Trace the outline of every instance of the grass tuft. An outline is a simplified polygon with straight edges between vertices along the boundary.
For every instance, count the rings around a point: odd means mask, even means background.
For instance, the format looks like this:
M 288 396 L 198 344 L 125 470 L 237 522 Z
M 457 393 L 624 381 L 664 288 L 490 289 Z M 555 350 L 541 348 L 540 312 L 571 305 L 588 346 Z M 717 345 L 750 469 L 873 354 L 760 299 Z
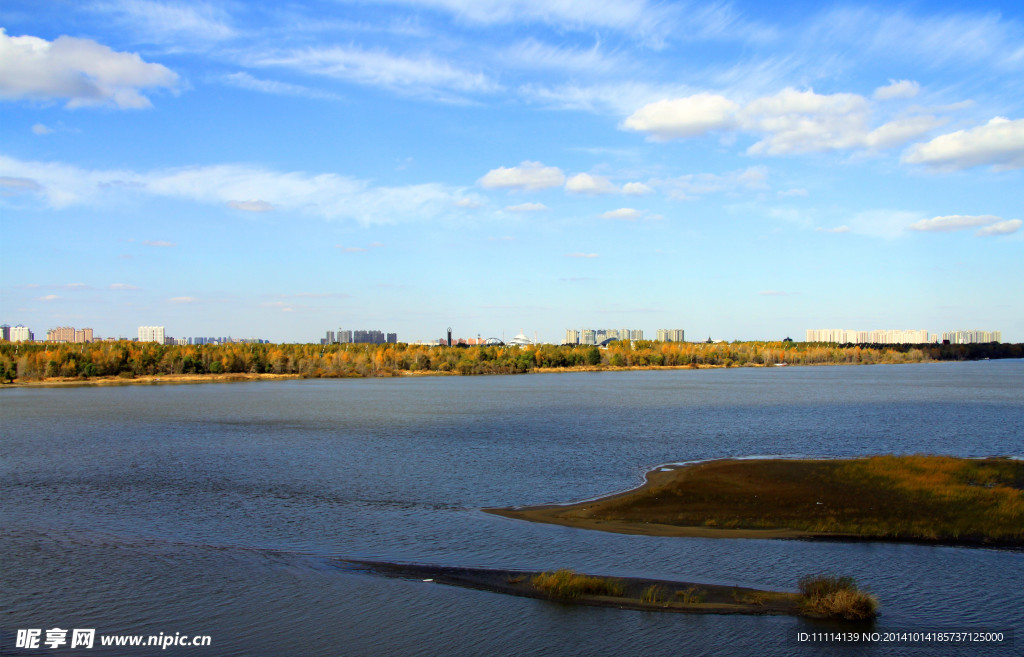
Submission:
M 675 595 L 677 599 L 677 601 L 683 604 L 698 604 L 704 601 L 707 593 L 695 586 L 691 586 L 686 589 L 676 591 Z
M 858 588 L 853 578 L 846 576 L 819 575 L 802 577 L 799 581 L 799 589 L 802 595 L 800 609 L 805 615 L 830 618 L 841 618 L 847 620 L 865 620 L 877 616 L 878 602 L 874 596 Z
M 770 599 L 770 595 L 766 592 L 741 592 L 735 589 L 731 593 L 733 600 L 741 604 L 747 604 L 757 606 L 762 606 Z
M 644 590 L 641 595 L 641 601 L 650 604 L 661 604 L 666 602 L 668 597 L 666 590 L 662 587 L 658 585 L 651 585 Z
M 552 573 L 546 572 L 536 575 L 531 579 L 531 583 L 536 589 L 553 597 L 571 599 L 576 599 L 585 595 L 623 596 L 623 587 L 617 580 L 578 574 L 568 569 L 561 569 Z

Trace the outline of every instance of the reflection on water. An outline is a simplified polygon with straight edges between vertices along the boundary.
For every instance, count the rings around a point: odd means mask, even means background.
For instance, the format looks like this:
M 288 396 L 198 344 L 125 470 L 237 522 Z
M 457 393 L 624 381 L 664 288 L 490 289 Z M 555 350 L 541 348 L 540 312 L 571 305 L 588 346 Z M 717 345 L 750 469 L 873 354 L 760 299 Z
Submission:
M 752 455 L 856 456 L 875 453 L 1024 454 L 1024 362 L 995 361 L 964 364 L 544 375 L 476 378 L 424 378 L 2 391 L 3 590 L 0 653 L 12 652 L 16 628 L 96 627 L 98 632 L 210 634 L 216 650 L 173 648 L 163 654 L 357 655 L 532 654 L 542 655 L 845 654 L 834 646 L 795 646 L 790 635 L 809 622 L 788 618 L 684 616 L 583 608 L 346 572 L 331 565 L 332 556 L 518 569 L 570 568 L 596 573 L 793 589 L 800 574 L 829 571 L 852 575 L 883 601 L 878 628 L 984 626 L 1008 629 L 1019 619 L 1024 554 L 1017 552 L 908 545 L 664 538 L 606 534 L 511 520 L 482 513 L 480 507 L 576 500 L 637 485 L 647 469 L 661 463 Z M 976 647 L 943 654 L 1014 654 L 1003 649 Z M 901 654 L 900 649 L 878 647 L 877 654 Z

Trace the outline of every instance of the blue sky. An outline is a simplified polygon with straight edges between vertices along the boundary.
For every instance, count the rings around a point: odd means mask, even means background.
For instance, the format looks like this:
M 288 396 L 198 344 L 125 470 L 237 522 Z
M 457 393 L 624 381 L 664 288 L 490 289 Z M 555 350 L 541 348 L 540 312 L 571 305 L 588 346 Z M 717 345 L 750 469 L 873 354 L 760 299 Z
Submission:
M 1024 341 L 1024 14 L 1020 2 L 792 3 L 616 0 L 326 0 L 286 3 L 137 0 L 8 0 L 0 6 L 0 216 L 2 227 L 0 322 L 27 325 L 39 336 L 55 326 L 91 327 L 101 336 L 134 336 L 138 325 L 164 325 L 171 336 L 256 336 L 278 341 L 314 341 L 336 328 L 395 330 L 403 342 L 438 338 L 448 325 L 463 337 L 526 334 L 559 343 L 567 328 L 684 328 L 689 339 L 802 339 L 805 328 L 1001 330 L 1005 341 Z

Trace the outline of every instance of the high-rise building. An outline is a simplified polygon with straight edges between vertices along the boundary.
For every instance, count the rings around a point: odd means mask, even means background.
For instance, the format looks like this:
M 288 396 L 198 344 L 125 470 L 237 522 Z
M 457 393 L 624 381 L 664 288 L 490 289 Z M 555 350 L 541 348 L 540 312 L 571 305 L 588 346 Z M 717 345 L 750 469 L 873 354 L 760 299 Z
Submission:
M 997 342 L 1001 342 L 1001 331 L 984 331 L 976 329 L 972 330 L 964 330 L 962 329 L 943 333 L 942 337 L 943 341 L 948 341 L 952 344 L 967 344 Z
M 805 340 L 809 342 L 824 342 L 842 344 L 923 344 L 935 341 L 936 336 L 925 330 L 880 330 L 866 331 L 835 329 L 823 329 L 821 330 L 807 330 Z
M 161 326 L 138 326 L 138 341 L 143 342 L 156 342 L 162 345 L 165 341 L 165 327 Z
M 6 324 L 2 324 L 4 325 L 0 325 L 0 339 L 7 341 L 10 341 L 11 337 L 10 336 L 11 327 Z
M 611 339 L 615 339 L 624 341 L 631 340 L 642 340 L 643 330 L 617 329 L 598 329 L 584 328 L 578 331 L 571 329 L 566 330 L 566 338 L 564 344 L 573 344 L 596 345 Z
M 685 342 L 685 334 L 683 329 L 657 329 L 657 341 L 664 342 Z
M 89 328 L 79 329 L 72 327 L 58 327 L 53 329 L 47 330 L 46 342 L 69 343 L 88 343 L 94 340 L 93 329 Z
M 326 336 L 325 340 L 326 344 L 332 344 L 336 342 L 335 332 L 330 330 L 326 332 Z
M 397 343 L 397 333 L 391 333 L 386 335 L 382 332 L 378 330 L 343 330 L 339 329 L 337 333 L 338 342 L 343 343 L 358 343 L 381 344 L 389 342 Z
M 75 341 L 75 329 L 72 327 L 58 327 L 47 331 L 46 340 L 48 342 L 65 342 L 69 343 Z
M 10 342 L 27 341 L 34 341 L 34 333 L 28 328 L 22 325 L 18 325 L 10 328 Z

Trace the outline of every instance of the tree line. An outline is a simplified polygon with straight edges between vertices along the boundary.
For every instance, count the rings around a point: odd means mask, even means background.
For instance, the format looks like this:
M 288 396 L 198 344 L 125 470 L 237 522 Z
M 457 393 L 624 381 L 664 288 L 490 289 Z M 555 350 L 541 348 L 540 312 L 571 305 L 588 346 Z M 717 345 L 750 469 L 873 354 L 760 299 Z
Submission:
M 155 343 L 123 341 L 82 344 L 0 343 L 0 376 L 5 381 L 36 381 L 52 378 L 133 377 L 184 374 L 276 374 L 315 378 L 394 376 L 411 373 L 448 373 L 461 375 L 512 374 L 548 369 L 639 367 L 723 367 L 894 363 L 1024 357 L 1024 345 L 995 343 L 966 345 L 845 345 L 793 342 L 676 343 L 651 341 L 613 342 L 606 348 L 582 345 L 491 346 L 454 347 L 404 344 L 271 344 L 163 345 Z

